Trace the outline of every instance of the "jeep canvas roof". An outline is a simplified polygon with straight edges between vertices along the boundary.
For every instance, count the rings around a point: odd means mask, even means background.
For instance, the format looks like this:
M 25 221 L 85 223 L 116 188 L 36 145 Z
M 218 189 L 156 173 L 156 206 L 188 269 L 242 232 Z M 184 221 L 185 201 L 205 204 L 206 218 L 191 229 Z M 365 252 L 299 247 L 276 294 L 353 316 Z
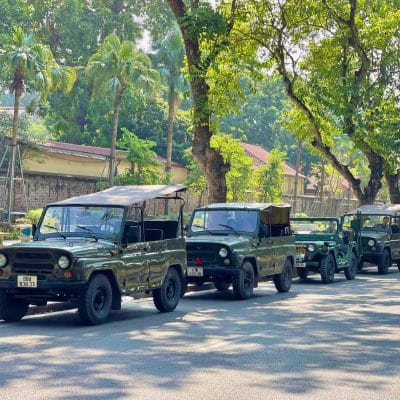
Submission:
M 347 215 L 351 215 L 355 214 L 359 212 L 363 214 L 380 215 L 395 215 L 400 214 L 400 204 L 375 204 L 371 205 L 365 205 L 361 206 L 354 210 L 344 213 Z
M 175 194 L 186 191 L 186 187 L 182 185 L 138 185 L 136 186 L 130 185 L 124 186 L 115 186 L 98 192 L 80 196 L 77 196 L 67 199 L 49 204 L 50 206 L 61 205 L 110 205 L 130 206 L 137 203 L 156 198 L 172 198 L 168 195 Z

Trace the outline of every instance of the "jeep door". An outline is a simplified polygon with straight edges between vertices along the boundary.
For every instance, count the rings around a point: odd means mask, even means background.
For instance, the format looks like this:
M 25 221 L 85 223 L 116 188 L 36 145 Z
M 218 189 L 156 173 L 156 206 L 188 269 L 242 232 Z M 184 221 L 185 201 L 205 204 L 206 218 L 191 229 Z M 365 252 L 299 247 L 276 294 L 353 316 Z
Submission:
M 395 218 L 392 218 L 391 223 L 391 233 L 390 242 L 392 258 L 394 260 L 399 260 L 400 258 L 400 216 L 396 216 Z
M 122 250 L 123 253 L 121 258 L 123 262 L 125 270 L 125 287 L 128 293 L 131 292 L 141 291 L 147 289 L 148 285 L 149 268 L 147 258 L 147 251 L 148 243 L 141 242 L 137 243 L 128 244 L 126 248 Z

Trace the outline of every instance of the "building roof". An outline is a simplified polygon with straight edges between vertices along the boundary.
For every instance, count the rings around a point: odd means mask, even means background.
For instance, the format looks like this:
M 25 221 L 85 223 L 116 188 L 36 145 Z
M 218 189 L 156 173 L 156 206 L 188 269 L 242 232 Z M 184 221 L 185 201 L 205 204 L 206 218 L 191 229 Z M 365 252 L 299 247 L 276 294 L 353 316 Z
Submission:
M 262 147 L 260 146 L 246 143 L 242 143 L 243 148 L 245 149 L 246 153 L 252 157 L 254 166 L 258 167 L 265 164 L 268 160 L 270 153 Z M 284 175 L 289 176 L 295 177 L 296 173 L 296 169 L 288 163 L 286 161 L 284 164 Z M 304 179 L 307 177 L 299 172 L 299 177 Z
M 105 158 L 110 157 L 111 151 L 109 148 L 98 147 L 94 146 L 79 145 L 75 144 L 49 141 L 38 144 L 51 152 L 60 152 L 65 154 L 78 155 L 89 157 L 100 158 Z M 124 160 L 126 157 L 126 151 L 117 150 L 117 160 Z M 178 168 L 185 168 L 182 164 L 172 161 L 172 166 Z M 161 163 L 165 164 L 167 159 L 157 155 L 157 160 Z
M 5 113 L 12 118 L 14 115 L 14 107 L 12 106 L 0 106 L 0 113 L 3 112 Z M 25 107 L 20 107 L 18 113 L 18 115 L 21 115 L 25 113 L 26 111 Z

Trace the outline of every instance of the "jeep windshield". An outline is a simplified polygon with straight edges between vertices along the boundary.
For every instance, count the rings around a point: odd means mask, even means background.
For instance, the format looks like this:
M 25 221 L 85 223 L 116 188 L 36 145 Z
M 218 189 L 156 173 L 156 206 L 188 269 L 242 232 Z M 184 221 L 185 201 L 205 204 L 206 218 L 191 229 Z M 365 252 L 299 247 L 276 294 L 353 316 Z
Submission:
M 198 210 L 194 212 L 189 231 L 195 234 L 205 234 L 210 233 L 223 234 L 227 234 L 231 233 L 236 234 L 252 234 L 256 231 L 258 224 L 258 218 L 259 212 L 255 210 L 222 209 L 214 210 L 210 209 L 208 210 Z
M 124 212 L 124 207 L 98 206 L 50 206 L 45 211 L 45 213 L 37 229 L 40 239 L 53 238 L 79 237 L 92 238 L 96 240 L 101 239 L 113 241 L 117 240 L 120 234 Z
M 333 234 L 337 234 L 338 225 L 337 220 L 333 219 L 332 220 L 326 219 L 309 219 L 311 220 L 303 219 L 299 220 L 295 219 L 291 219 L 291 223 L 292 229 L 295 234 L 315 234 L 320 235 Z
M 375 214 L 360 214 L 361 222 L 361 229 L 367 231 L 385 231 L 385 232 L 389 230 L 391 226 L 391 218 L 389 215 Z M 350 224 L 350 221 L 356 219 L 356 215 L 346 215 L 344 222 L 346 224 Z

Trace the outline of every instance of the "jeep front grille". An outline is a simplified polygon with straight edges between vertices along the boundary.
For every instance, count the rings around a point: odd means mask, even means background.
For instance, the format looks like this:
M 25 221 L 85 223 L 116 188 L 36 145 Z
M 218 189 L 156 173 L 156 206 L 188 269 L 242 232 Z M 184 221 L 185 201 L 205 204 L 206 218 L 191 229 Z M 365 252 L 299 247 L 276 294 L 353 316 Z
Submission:
M 12 268 L 13 272 L 18 273 L 52 273 L 54 269 L 54 264 L 52 254 L 47 252 L 16 252 L 13 259 Z
M 208 265 L 220 263 L 220 258 L 218 254 L 219 249 L 223 246 L 219 245 L 203 244 L 191 244 L 187 243 L 187 260 L 189 265 L 194 265 L 196 258 L 200 258 L 203 265 Z

